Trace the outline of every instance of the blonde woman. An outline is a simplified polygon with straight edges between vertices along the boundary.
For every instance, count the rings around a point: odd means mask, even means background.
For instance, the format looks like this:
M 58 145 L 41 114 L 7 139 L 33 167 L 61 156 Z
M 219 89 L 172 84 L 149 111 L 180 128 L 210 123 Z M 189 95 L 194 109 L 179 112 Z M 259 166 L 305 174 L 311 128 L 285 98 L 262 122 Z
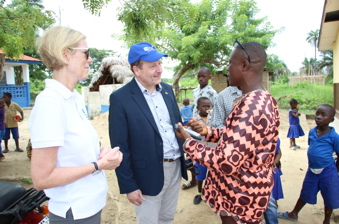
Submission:
M 75 90 L 75 86 L 78 82 L 87 78 L 89 71 L 89 64 L 93 61 L 89 55 L 89 49 L 84 34 L 70 28 L 57 26 L 49 29 L 38 42 L 38 51 L 44 64 L 53 72 L 53 79 L 46 79 L 46 88 L 37 96 L 29 121 L 29 127 L 31 134 L 32 150 L 31 173 L 34 187 L 39 190 L 43 189 L 49 198 L 50 223 L 100 223 L 101 210 L 105 206 L 108 187 L 104 170 L 112 170 L 119 166 L 122 159 L 122 154 L 117 146 L 113 149 L 106 147 L 100 149 L 98 134 L 92 125 L 88 117 L 85 105 L 80 94 Z

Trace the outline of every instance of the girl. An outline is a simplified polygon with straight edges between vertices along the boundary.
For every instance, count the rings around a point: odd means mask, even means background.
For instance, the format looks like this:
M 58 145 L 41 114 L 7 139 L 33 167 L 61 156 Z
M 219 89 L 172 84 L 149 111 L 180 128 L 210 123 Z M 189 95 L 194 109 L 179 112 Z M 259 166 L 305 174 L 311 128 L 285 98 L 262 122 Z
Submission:
M 282 155 L 280 147 L 280 138 L 278 138 L 275 154 L 275 158 L 273 164 L 273 171 L 274 185 L 272 191 L 272 195 L 276 202 L 277 207 L 278 207 L 277 202 L 277 200 L 284 198 L 283 193 L 281 179 L 280 177 L 282 174 L 281 168 L 280 161 Z
M 291 108 L 289 111 L 289 122 L 290 126 L 288 131 L 287 138 L 290 138 L 290 148 L 296 150 L 294 149 L 301 148 L 295 144 L 295 138 L 297 138 L 305 135 L 302 128 L 301 128 L 299 119 L 300 113 L 298 113 L 298 107 L 297 109 L 298 101 L 295 99 L 291 99 L 289 103 Z

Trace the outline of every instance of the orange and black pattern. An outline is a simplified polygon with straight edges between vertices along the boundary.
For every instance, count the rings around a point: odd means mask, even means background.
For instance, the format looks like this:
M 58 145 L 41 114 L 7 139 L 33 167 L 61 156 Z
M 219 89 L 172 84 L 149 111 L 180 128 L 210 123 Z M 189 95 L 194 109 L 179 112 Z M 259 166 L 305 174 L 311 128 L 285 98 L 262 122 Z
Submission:
M 255 90 L 241 97 L 228 118 L 224 129 L 209 128 L 205 141 L 218 142 L 216 149 L 208 147 L 192 139 L 186 142 L 185 146 L 185 151 L 197 162 L 207 167 L 209 171 L 205 184 L 203 192 L 203 199 L 211 208 L 216 213 L 220 216 L 232 216 L 239 223 L 251 223 L 256 224 L 260 222 L 263 214 L 268 204 L 270 195 L 273 185 L 272 165 L 276 147 L 280 122 L 277 102 L 274 99 L 268 92 L 260 90 Z

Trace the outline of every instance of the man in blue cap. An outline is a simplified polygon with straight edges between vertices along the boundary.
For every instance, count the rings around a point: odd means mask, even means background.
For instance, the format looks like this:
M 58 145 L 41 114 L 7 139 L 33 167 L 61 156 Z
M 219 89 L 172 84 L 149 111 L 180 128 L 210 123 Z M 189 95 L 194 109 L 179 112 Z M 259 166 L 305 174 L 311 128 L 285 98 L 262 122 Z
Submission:
M 128 57 L 131 69 L 136 76 L 127 84 L 110 95 L 109 123 L 109 132 L 111 145 L 119 147 L 124 156 L 123 161 L 117 169 L 116 173 L 121 194 L 126 194 L 129 201 L 134 205 L 137 218 L 139 224 L 170 224 L 174 220 L 180 188 L 181 177 L 187 179 L 182 142 L 175 136 L 174 125 L 181 121 L 179 109 L 171 86 L 160 81 L 163 70 L 160 58 L 169 56 L 158 52 L 152 44 L 145 42 L 131 45 Z

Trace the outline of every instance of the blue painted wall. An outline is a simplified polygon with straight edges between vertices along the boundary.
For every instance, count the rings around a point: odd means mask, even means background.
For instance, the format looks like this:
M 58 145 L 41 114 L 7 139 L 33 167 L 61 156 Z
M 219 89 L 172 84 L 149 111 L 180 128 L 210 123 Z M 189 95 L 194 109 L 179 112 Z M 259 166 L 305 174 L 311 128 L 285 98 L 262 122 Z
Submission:
M 12 95 L 12 101 L 16 103 L 21 107 L 29 107 L 31 104 L 30 99 L 31 101 L 30 94 L 30 83 L 28 82 L 24 82 L 24 85 L 19 86 L 13 85 L 0 86 L 0 97 L 2 97 L 3 93 L 6 92 L 10 92 Z

